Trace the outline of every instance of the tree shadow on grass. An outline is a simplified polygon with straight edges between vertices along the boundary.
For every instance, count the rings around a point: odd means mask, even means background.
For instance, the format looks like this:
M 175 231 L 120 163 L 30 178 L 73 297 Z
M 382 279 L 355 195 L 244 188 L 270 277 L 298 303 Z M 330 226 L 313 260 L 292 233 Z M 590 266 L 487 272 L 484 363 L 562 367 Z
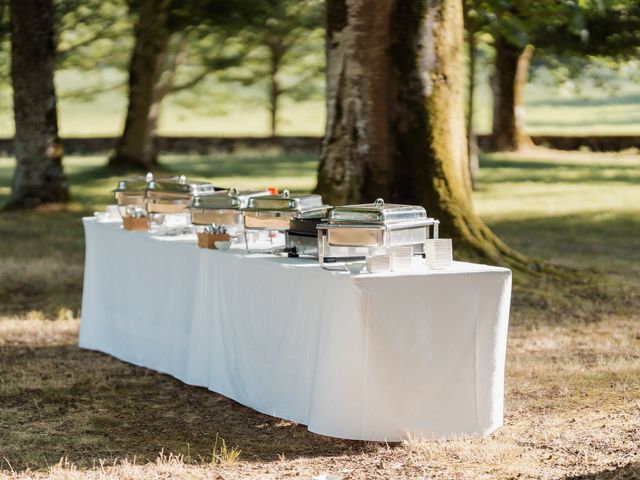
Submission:
M 640 462 L 634 462 L 617 468 L 596 473 L 565 477 L 561 480 L 636 480 L 640 479 Z
M 640 184 L 640 165 L 618 165 L 614 162 L 608 165 L 596 164 L 585 162 L 584 165 L 574 163 L 546 162 L 519 160 L 507 160 L 495 159 L 483 156 L 481 160 L 482 175 L 481 182 L 491 185 L 504 182 L 517 183 L 547 183 L 600 184 L 604 182 L 611 183 Z
M 640 105 L 640 94 L 636 93 L 629 93 L 623 95 L 605 96 L 597 98 L 587 98 L 578 96 L 569 98 L 562 98 L 558 97 L 552 98 L 542 98 L 529 100 L 527 103 L 528 106 L 544 107 L 557 107 L 561 106 L 579 108 L 590 108 L 600 106 L 621 105 L 630 105 L 635 106 Z
M 488 222 L 501 238 L 509 244 L 530 255 L 577 268 L 592 268 L 611 274 L 617 274 L 632 280 L 640 273 L 640 218 L 635 210 L 614 212 L 598 211 L 588 213 L 547 216 L 528 216 L 504 219 Z
M 39 347 L 0 347 L 0 374 L 5 380 L 0 386 L 0 425 L 0 452 L 17 469 L 42 469 L 66 457 L 81 468 L 93 466 L 98 459 L 135 458 L 141 462 L 155 460 L 160 452 L 185 455 L 185 461 L 210 462 L 217 435 L 225 440 L 227 446 L 241 449 L 241 460 L 277 461 L 280 454 L 288 458 L 342 455 L 367 451 L 373 444 L 335 439 L 311 433 L 303 426 L 262 414 L 203 388 L 188 386 L 168 376 L 122 362 L 104 354 L 83 350 L 71 345 Z
M 317 155 L 309 154 L 291 154 L 289 155 L 274 155 L 252 156 L 227 155 L 196 157 L 187 157 L 177 160 L 170 160 L 165 163 L 165 168 L 169 171 L 176 173 L 186 173 L 195 176 L 208 177 L 277 177 L 314 175 L 317 167 Z
M 5 212 L 0 215 L 0 316 L 16 316 L 24 318 L 33 311 L 47 318 L 56 318 L 60 309 L 77 313 L 80 307 L 84 253 L 84 238 L 80 216 L 88 212 L 62 211 L 46 213 L 35 211 Z
M 526 127 L 530 129 L 538 129 L 545 132 L 554 132 L 555 129 L 570 128 L 577 130 L 581 128 L 596 127 L 601 127 L 604 123 L 607 127 L 633 125 L 635 126 L 640 123 L 640 115 L 626 115 L 622 118 L 608 118 L 604 121 L 601 117 L 589 116 L 580 120 L 573 118 L 567 118 L 563 120 L 561 117 L 557 117 L 553 120 L 546 118 L 539 120 L 531 119 L 527 119 Z M 615 133 L 610 134 L 615 136 Z M 571 136 L 569 133 L 567 136 Z

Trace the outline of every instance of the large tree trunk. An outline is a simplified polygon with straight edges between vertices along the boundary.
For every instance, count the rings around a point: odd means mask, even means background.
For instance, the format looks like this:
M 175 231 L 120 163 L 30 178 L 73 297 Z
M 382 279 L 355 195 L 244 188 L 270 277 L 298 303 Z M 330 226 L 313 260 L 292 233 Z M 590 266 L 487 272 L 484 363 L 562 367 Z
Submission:
M 492 87 L 493 93 L 493 112 L 492 145 L 493 149 L 503 151 L 510 151 L 517 150 L 531 144 L 530 140 L 524 132 L 524 114 L 523 93 L 528 77 L 528 71 L 533 47 L 522 48 L 514 45 L 502 36 L 497 36 L 495 43 L 496 56 L 495 61 L 495 69 Z
M 129 168 L 140 168 L 147 169 L 157 164 L 157 150 L 155 144 L 155 131 L 162 97 L 158 91 L 160 78 L 164 70 L 170 37 L 167 23 L 171 0 L 140 0 L 139 18 L 136 28 L 136 41 L 130 63 L 129 76 L 129 101 L 124 130 L 113 155 L 110 160 L 111 165 Z
M 53 0 L 11 0 L 11 27 L 12 49 L 11 58 L 15 125 L 15 151 L 17 162 L 13 180 L 11 196 L 5 208 L 28 208 L 43 203 L 69 201 L 69 189 L 62 165 L 62 148 L 58 135 L 56 96 L 54 84 L 55 52 L 53 40 Z
M 463 43 L 462 11 L 459 0 L 385 0 L 378 1 L 374 10 L 367 0 L 328 0 L 327 127 L 322 149 L 317 190 L 332 204 L 373 201 L 378 196 L 389 201 L 423 205 L 432 216 L 440 219 L 443 234 L 454 237 L 458 249 L 465 249 L 473 254 L 496 262 L 522 266 L 528 260 L 503 244 L 473 212 L 465 133 L 461 55 Z

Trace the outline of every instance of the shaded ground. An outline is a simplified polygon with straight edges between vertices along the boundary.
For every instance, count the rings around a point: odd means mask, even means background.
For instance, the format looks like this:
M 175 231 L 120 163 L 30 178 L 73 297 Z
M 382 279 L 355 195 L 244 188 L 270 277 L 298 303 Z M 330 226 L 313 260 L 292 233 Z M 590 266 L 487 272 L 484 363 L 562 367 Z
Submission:
M 588 326 L 548 327 L 532 330 L 518 325 L 511 329 L 507 365 L 505 426 L 489 438 L 437 442 L 412 439 L 393 445 L 342 441 L 309 433 L 304 427 L 264 415 L 201 388 L 189 387 L 169 377 L 123 363 L 105 355 L 76 348 L 78 321 L 5 320 L 1 322 L 0 383 L 0 454 L 4 459 L 4 469 L 45 469 L 38 475 L 49 475 L 48 467 L 64 458 L 82 471 L 91 470 L 100 458 L 109 465 L 126 458 L 140 465 L 135 476 L 127 464 L 108 470 L 111 474 L 126 477 L 157 475 L 164 468 L 153 462 L 161 451 L 181 456 L 168 468 L 172 475 L 207 476 L 217 473 L 226 478 L 239 478 L 250 473 L 272 478 L 301 475 L 306 478 L 326 472 L 344 478 L 414 478 L 418 476 L 441 478 L 517 478 L 562 478 L 620 468 L 629 475 L 609 478 L 637 478 L 638 469 L 627 465 L 639 461 L 640 442 L 640 332 L 637 319 L 610 318 Z M 241 450 L 240 459 L 229 464 L 210 464 L 217 434 L 231 447 Z M 58 475 L 68 474 L 69 466 Z
M 610 304 L 615 295 L 586 299 L 572 298 L 571 289 L 557 293 L 552 285 L 538 287 L 535 303 L 525 302 L 516 289 L 513 305 L 507 362 L 505 426 L 490 437 L 443 442 L 412 439 L 393 445 L 343 441 L 311 434 L 303 426 L 262 415 L 221 396 L 103 355 L 77 348 L 84 245 L 79 217 L 110 201 L 116 176 L 102 165 L 103 159 L 69 159 L 68 163 L 76 205 L 56 211 L 0 215 L 0 476 L 47 476 L 55 478 L 95 477 L 282 478 L 289 477 L 310 478 L 327 472 L 340 478 L 501 478 L 640 479 L 640 307 L 632 297 L 625 309 Z M 610 290 L 637 290 L 640 254 L 640 159 L 637 154 L 599 155 L 539 151 L 528 155 L 484 157 L 476 207 L 505 240 L 530 254 L 571 266 L 584 266 L 616 276 Z M 272 185 L 308 190 L 313 184 L 316 161 L 306 156 L 260 158 L 250 156 L 188 159 L 166 158 L 167 169 L 216 178 L 216 183 L 246 187 Z M 8 190 L 11 161 L 0 159 L 0 202 Z M 241 451 L 238 460 L 229 453 Z

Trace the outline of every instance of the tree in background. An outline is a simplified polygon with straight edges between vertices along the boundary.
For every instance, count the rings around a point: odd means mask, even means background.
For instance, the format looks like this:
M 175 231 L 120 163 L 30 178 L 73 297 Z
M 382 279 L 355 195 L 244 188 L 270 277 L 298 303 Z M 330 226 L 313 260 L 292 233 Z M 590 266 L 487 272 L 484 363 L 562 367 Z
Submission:
M 495 53 L 491 84 L 493 98 L 492 147 L 496 150 L 516 150 L 531 145 L 530 138 L 524 133 L 524 124 L 525 110 L 523 102 L 523 96 L 534 48 L 545 43 L 548 33 L 562 26 L 566 27 L 565 38 L 559 38 L 560 42 L 571 41 L 584 35 L 584 18 L 582 6 L 576 2 L 558 2 L 554 0 L 539 0 L 535 2 L 503 2 L 499 0 L 465 0 L 468 13 L 466 18 L 472 18 L 473 22 L 467 29 L 476 35 L 482 31 L 492 34 Z
M 10 55 L 11 50 L 10 41 L 10 15 L 9 0 L 0 0 L 0 113 L 11 108 L 11 95 L 9 92 L 10 88 L 6 88 L 10 85 L 10 66 L 11 62 Z M 9 123 L 12 119 L 6 118 L 6 121 L 4 115 L 0 115 L 0 130 L 9 127 Z M 10 118 L 10 115 L 5 116 Z
M 467 46 L 467 85 L 465 119 L 466 125 L 466 134 L 468 151 L 469 169 L 472 186 L 475 189 L 476 178 L 479 167 L 479 159 L 477 141 L 474 130 L 475 95 L 478 48 L 478 37 L 484 28 L 489 24 L 492 19 L 492 15 L 491 11 L 484 8 L 479 8 L 478 0 L 463 0 L 463 20 L 465 32 L 465 38 Z
M 59 84 L 58 98 L 74 98 L 89 99 L 95 95 L 111 90 L 124 89 L 126 83 L 122 78 L 128 67 L 133 41 L 133 26 L 134 20 L 129 13 L 128 0 L 111 0 L 107 2 L 100 0 L 54 0 L 56 17 L 55 26 L 56 60 L 57 70 L 70 70 L 84 73 L 84 80 L 81 85 L 66 86 Z
M 67 181 L 63 171 L 62 162 L 63 151 L 58 136 L 56 94 L 54 85 L 55 51 L 53 36 L 54 11 L 52 0 L 11 0 L 11 70 L 15 125 L 15 151 L 17 162 L 12 185 L 12 191 L 6 207 L 10 209 L 34 207 L 42 203 L 68 201 L 70 196 Z
M 157 153 L 154 145 L 155 123 L 150 116 L 154 114 L 152 109 L 156 100 L 156 86 L 164 69 L 165 56 L 168 49 L 170 38 L 169 19 L 172 0 L 140 0 L 139 5 L 138 19 L 135 29 L 135 43 L 129 69 L 128 106 L 123 134 L 120 138 L 114 154 L 110 159 L 111 165 L 146 169 L 157 163 Z
M 147 169 L 151 166 L 157 164 L 157 150 L 155 144 L 155 138 L 161 103 L 165 96 L 175 89 L 187 88 L 195 84 L 197 79 L 186 83 L 182 88 L 173 84 L 178 66 L 183 63 L 185 43 L 189 37 L 186 33 L 201 25 L 205 25 L 231 35 L 234 29 L 239 29 L 248 22 L 249 17 L 259 4 L 258 0 L 139 0 L 138 19 L 135 31 L 135 43 L 129 69 L 129 101 L 124 130 L 114 154 L 110 159 L 110 164 L 116 166 Z M 224 34 L 218 38 L 225 38 Z
M 524 46 L 515 45 L 503 35 L 499 34 L 494 41 L 495 51 L 494 69 L 491 86 L 493 94 L 492 148 L 501 151 L 518 150 L 531 145 L 531 141 L 524 131 L 525 108 L 523 102 L 523 94 L 528 78 L 528 72 L 534 48 L 530 43 Z
M 598 56 L 625 60 L 637 55 L 640 44 L 640 4 L 631 0 L 588 0 L 580 2 L 557 2 L 553 0 L 539 0 L 535 2 L 510 2 L 506 4 L 496 0 L 467 0 L 478 13 L 475 18 L 484 19 L 486 23 L 479 30 L 490 31 L 494 38 L 495 56 L 492 84 L 493 96 L 493 123 L 492 132 L 493 148 L 497 150 L 514 150 L 531 145 L 530 139 L 524 132 L 524 112 L 523 95 L 534 50 L 557 58 L 575 56 L 585 59 L 589 56 Z
M 88 100 L 98 94 L 113 90 L 124 89 L 125 84 L 120 73 L 126 71 L 132 43 L 132 22 L 128 11 L 127 0 L 113 0 L 106 2 L 99 0 L 54 0 L 54 41 L 56 52 L 56 74 L 63 69 L 81 75 L 81 82 L 57 82 L 56 94 L 59 100 L 70 98 Z M 6 21 L 0 21 L 0 113 L 10 108 L 10 56 L 8 0 L 0 0 L 0 16 L 4 6 Z M 10 125 L 0 123 L 0 129 Z
M 464 121 L 462 68 L 463 28 L 462 6 L 460 0 L 388 0 L 377 2 L 375 10 L 367 0 L 328 0 L 327 5 L 327 128 L 324 137 L 316 191 L 324 195 L 330 204 L 372 202 L 378 196 L 389 201 L 424 205 L 430 214 L 440 219 L 443 232 L 455 238 L 460 246 L 494 262 L 521 267 L 527 263 L 526 259 L 503 244 L 476 215 L 472 206 Z
M 251 27 L 245 30 L 244 34 L 240 39 L 248 50 L 243 65 L 224 73 L 221 79 L 241 82 L 245 86 L 258 85 L 266 94 L 260 103 L 265 104 L 269 112 L 271 136 L 275 136 L 278 129 L 280 100 L 285 95 L 296 100 L 308 99 L 318 92 L 319 84 L 318 80 L 324 67 L 323 49 L 324 35 L 323 21 L 324 15 L 324 6 L 321 0 L 265 0 L 258 11 Z
M 558 25 L 554 28 L 545 32 L 544 39 L 536 50 L 539 54 L 537 64 L 544 67 L 546 74 L 551 73 L 558 81 L 582 75 L 595 67 L 608 72 L 610 76 L 604 81 L 598 73 L 595 78 L 602 88 L 612 88 L 616 78 L 611 78 L 612 72 L 616 72 L 616 77 L 627 76 L 618 70 L 629 66 L 627 62 L 636 60 L 640 53 L 640 3 L 633 0 L 596 0 L 583 3 L 584 23 L 584 34 L 581 38 L 571 34 L 571 25 Z
M 324 87 L 323 71 L 324 67 L 324 6 L 322 0 L 260 0 L 254 4 L 242 2 L 240 6 L 246 10 L 245 18 L 235 26 L 222 28 L 214 23 L 192 27 L 188 30 L 185 56 L 188 60 L 181 66 L 176 78 L 176 83 L 171 90 L 175 100 L 187 108 L 215 116 L 227 110 L 232 99 L 234 106 L 245 104 L 263 107 L 269 112 L 269 124 L 271 135 L 277 135 L 280 123 L 279 113 L 285 98 L 295 102 L 321 98 Z M 205 96 L 210 102 L 203 102 Z

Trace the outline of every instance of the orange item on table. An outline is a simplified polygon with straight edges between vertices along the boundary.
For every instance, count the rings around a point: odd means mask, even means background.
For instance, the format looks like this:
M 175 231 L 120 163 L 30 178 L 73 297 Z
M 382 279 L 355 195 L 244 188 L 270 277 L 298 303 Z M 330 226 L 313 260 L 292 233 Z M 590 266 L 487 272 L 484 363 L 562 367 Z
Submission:
M 267 191 L 269 191 L 271 195 L 277 195 L 279 193 L 279 189 L 276 187 L 269 187 L 268 186 Z

